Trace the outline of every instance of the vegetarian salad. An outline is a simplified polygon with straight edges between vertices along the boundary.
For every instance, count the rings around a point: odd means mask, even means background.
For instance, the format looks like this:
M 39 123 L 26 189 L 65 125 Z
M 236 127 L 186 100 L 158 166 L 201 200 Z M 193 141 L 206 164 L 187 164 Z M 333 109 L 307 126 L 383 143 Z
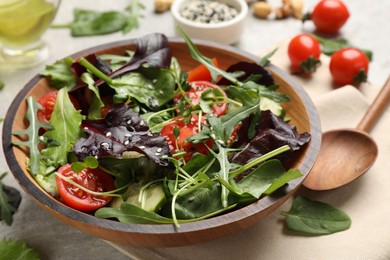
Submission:
M 290 101 L 287 95 L 279 92 L 270 72 L 260 64 L 240 61 L 223 71 L 218 64 L 218 57 L 205 57 L 179 27 L 192 56 L 200 65 L 189 71 L 182 71 L 179 63 L 172 54 L 167 38 L 161 34 L 147 35 L 135 41 L 135 51 L 128 50 L 125 55 L 93 54 L 78 60 L 67 58 L 47 67 L 42 73 L 49 81 L 54 90 L 46 94 L 38 100 L 28 96 L 26 117 L 28 127 L 24 130 L 14 131 L 13 135 L 28 135 L 28 140 L 13 144 L 29 148 L 28 170 L 43 189 L 73 209 L 90 213 L 101 218 L 117 219 L 125 223 L 162 224 L 174 224 L 178 226 L 182 223 L 204 219 L 244 206 L 272 193 L 302 175 L 298 169 L 285 169 L 289 161 L 297 151 L 310 141 L 310 134 L 297 132 L 296 127 L 289 124 L 281 103 Z

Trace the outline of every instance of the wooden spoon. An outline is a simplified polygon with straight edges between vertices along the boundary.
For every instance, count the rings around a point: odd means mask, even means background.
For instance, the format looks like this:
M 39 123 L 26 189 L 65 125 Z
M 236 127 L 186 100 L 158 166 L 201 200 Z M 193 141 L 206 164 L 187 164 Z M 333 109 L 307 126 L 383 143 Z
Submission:
M 337 188 L 346 185 L 366 172 L 374 163 L 377 157 L 378 149 L 374 140 L 367 134 L 380 116 L 390 99 L 390 76 L 358 125 L 355 129 L 342 129 L 330 131 L 323 133 L 319 155 L 311 171 L 303 183 L 304 186 L 313 190 L 328 190 Z

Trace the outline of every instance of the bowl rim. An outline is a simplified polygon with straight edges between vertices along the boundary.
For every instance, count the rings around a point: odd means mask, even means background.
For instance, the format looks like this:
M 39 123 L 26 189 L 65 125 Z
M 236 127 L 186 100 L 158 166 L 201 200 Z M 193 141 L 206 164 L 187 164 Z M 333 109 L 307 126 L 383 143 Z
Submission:
M 238 210 L 234 210 L 215 217 L 194 222 L 184 223 L 180 224 L 180 228 L 176 228 L 174 224 L 132 224 L 122 223 L 118 221 L 98 218 L 93 215 L 73 209 L 58 201 L 39 188 L 37 184 L 30 180 L 18 163 L 12 144 L 12 131 L 13 121 L 20 105 L 25 99 L 30 90 L 44 77 L 39 74 L 35 76 L 21 89 L 12 102 L 6 114 L 3 124 L 3 132 L 2 141 L 4 154 L 9 168 L 19 185 L 35 200 L 68 219 L 90 225 L 95 225 L 105 229 L 116 231 L 153 235 L 160 235 L 176 233 L 188 233 L 196 231 L 208 230 L 227 225 L 231 223 L 245 219 L 261 211 L 266 210 L 279 200 L 285 201 L 289 197 L 300 187 L 311 169 L 318 154 L 321 141 L 321 133 L 319 116 L 313 102 L 301 85 L 286 72 L 272 64 L 268 64 L 269 68 L 288 82 L 301 98 L 306 100 L 305 106 L 310 125 L 310 134 L 313 136 L 309 144 L 307 144 L 307 154 L 314 154 L 310 157 L 306 156 L 302 159 L 299 169 L 304 175 L 303 177 L 290 181 L 285 190 L 285 195 L 277 197 L 271 196 L 266 196 Z M 257 56 L 232 46 L 205 40 L 193 40 L 195 45 L 201 45 L 228 51 L 250 59 L 254 61 L 261 59 Z M 119 47 L 125 45 L 131 45 L 135 43 L 137 39 L 130 39 L 103 44 L 76 52 L 70 56 L 74 58 L 80 57 L 110 48 Z M 186 44 L 184 40 L 178 37 L 168 37 L 169 43 L 181 43 Z
M 240 7 L 239 14 L 231 20 L 225 21 L 218 23 L 209 24 L 197 22 L 192 21 L 187 19 L 182 16 L 181 15 L 179 11 L 183 4 L 184 3 L 191 0 L 175 0 L 172 5 L 171 8 L 171 12 L 174 18 L 181 23 L 187 26 L 200 29 L 216 29 L 225 28 L 235 24 L 239 23 L 245 19 L 249 11 L 249 9 L 247 4 L 245 0 L 232 0 L 230 1 L 234 1 L 238 3 Z M 216 1 L 221 2 L 225 2 L 222 0 Z

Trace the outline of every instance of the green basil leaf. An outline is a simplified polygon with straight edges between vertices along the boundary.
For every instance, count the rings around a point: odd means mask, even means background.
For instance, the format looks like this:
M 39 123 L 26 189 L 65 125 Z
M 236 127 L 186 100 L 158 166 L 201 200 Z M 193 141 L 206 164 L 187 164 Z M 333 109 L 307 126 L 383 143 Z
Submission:
M 286 225 L 289 230 L 311 235 L 325 235 L 345 230 L 349 228 L 351 224 L 351 219 L 346 213 L 328 204 L 322 202 L 310 200 L 299 195 L 294 201 L 291 208 L 288 212 L 281 213 L 286 216 Z

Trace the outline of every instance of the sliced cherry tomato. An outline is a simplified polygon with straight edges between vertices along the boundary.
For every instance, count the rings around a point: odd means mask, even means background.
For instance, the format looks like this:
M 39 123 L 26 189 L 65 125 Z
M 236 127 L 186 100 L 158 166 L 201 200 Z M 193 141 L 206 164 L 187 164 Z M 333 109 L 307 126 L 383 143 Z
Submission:
M 49 123 L 51 116 L 53 112 L 57 96 L 58 91 L 52 91 L 47 93 L 38 100 L 38 103 L 44 108 L 37 111 L 37 117 L 40 122 L 45 123 Z M 74 97 L 70 96 L 69 96 L 71 101 L 77 110 L 81 107 L 80 106 L 78 102 Z
M 199 132 L 199 116 L 193 115 L 189 123 L 187 124 L 183 121 L 183 117 L 178 116 L 174 122 L 163 127 L 161 131 L 161 135 L 165 137 L 170 149 L 172 154 L 178 153 L 183 151 L 187 153 L 183 156 L 186 161 L 190 160 L 194 153 L 197 152 L 205 155 L 209 155 L 209 151 L 207 147 L 212 148 L 213 142 L 212 138 L 206 141 L 207 142 L 195 144 L 191 142 L 186 142 L 187 138 L 196 134 Z M 175 131 L 179 131 L 179 135 L 175 137 Z
M 367 75 L 369 66 L 369 60 L 367 56 L 361 51 L 355 48 L 345 48 L 336 52 L 331 56 L 330 65 L 330 70 L 333 80 L 337 83 L 342 85 L 351 84 L 359 84 L 367 79 Z
M 76 187 L 60 177 L 56 175 L 56 181 L 59 194 L 65 204 L 75 209 L 82 211 L 93 211 L 105 205 L 110 201 L 112 197 L 106 196 L 101 196 L 93 195 L 80 189 L 81 188 Z M 113 178 L 107 173 L 99 169 L 93 169 L 87 168 L 78 173 L 72 171 L 71 164 L 66 164 L 59 168 L 58 173 L 59 174 L 69 178 L 73 181 L 89 190 L 96 192 L 102 192 L 114 190 L 115 186 Z
M 290 42 L 288 46 L 288 53 L 291 63 L 292 67 L 295 72 L 310 73 L 315 72 L 316 68 L 320 63 L 319 58 L 321 54 L 320 44 L 314 37 L 308 34 L 299 34 L 293 38 Z
M 219 97 L 224 99 L 228 98 L 225 92 L 222 88 L 217 85 L 207 81 L 195 81 L 190 83 L 190 88 L 186 93 L 186 94 L 194 106 L 199 104 L 199 100 L 204 92 L 207 90 L 210 90 L 217 89 L 222 96 Z M 225 114 L 228 107 L 228 103 L 224 102 L 223 103 L 212 105 L 211 112 L 217 116 L 219 116 Z M 182 95 L 178 95 L 178 96 L 174 98 L 174 104 L 177 105 L 182 97 Z M 224 100 L 219 99 L 217 100 L 216 98 L 215 102 L 220 102 Z
M 342 1 L 338 0 L 321 0 L 315 7 L 310 15 L 310 18 L 313 22 L 315 26 L 318 31 L 324 33 L 333 34 L 337 33 L 340 29 L 347 21 L 350 15 L 348 9 Z
M 201 64 L 189 71 L 188 72 L 187 82 L 200 81 L 211 81 L 212 79 L 211 75 L 209 71 L 205 65 Z M 212 59 L 214 66 L 218 67 L 219 65 L 218 60 L 215 58 Z

